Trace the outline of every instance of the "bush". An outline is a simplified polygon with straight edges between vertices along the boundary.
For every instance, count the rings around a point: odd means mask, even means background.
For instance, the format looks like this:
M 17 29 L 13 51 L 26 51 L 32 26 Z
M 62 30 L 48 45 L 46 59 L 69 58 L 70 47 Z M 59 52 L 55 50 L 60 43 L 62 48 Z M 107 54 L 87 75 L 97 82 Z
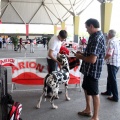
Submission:
M 18 43 L 18 39 L 17 36 L 12 36 L 11 38 L 13 45 L 14 43 L 14 48 L 17 48 Z

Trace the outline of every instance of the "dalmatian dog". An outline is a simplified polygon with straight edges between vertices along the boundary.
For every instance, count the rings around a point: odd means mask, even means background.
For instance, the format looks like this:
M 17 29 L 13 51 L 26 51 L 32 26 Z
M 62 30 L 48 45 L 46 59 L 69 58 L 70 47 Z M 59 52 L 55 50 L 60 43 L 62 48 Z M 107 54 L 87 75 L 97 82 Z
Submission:
M 41 96 L 40 97 L 39 101 L 37 105 L 37 108 L 40 108 L 41 103 L 43 96 L 45 96 L 45 100 L 46 100 L 47 92 L 47 87 L 49 86 L 52 90 L 52 95 L 50 99 L 50 102 L 52 106 L 52 108 L 57 109 L 58 107 L 58 106 L 54 104 L 54 101 L 55 97 L 59 98 L 58 95 L 59 88 L 59 84 L 64 84 L 65 86 L 65 97 L 68 102 L 70 99 L 68 96 L 68 91 L 67 91 L 69 79 L 69 65 L 68 60 L 66 55 L 62 54 L 58 54 L 57 59 L 61 64 L 61 66 L 60 71 L 54 71 L 51 73 L 46 75 L 45 80 L 44 78 L 44 83 L 43 92 Z

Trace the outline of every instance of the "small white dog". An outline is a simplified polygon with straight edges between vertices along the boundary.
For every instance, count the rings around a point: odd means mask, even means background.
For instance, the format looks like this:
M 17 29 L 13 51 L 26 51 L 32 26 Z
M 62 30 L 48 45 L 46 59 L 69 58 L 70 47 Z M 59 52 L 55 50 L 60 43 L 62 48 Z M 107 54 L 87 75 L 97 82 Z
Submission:
M 54 104 L 54 99 L 55 97 L 59 98 L 58 95 L 59 88 L 59 84 L 63 84 L 64 82 L 65 88 L 65 94 L 66 100 L 68 100 L 69 102 L 70 98 L 68 96 L 68 91 L 67 91 L 69 79 L 69 65 L 68 60 L 66 55 L 62 54 L 58 54 L 57 59 L 61 64 L 61 68 L 60 71 L 54 71 L 51 73 L 46 75 L 45 80 L 44 78 L 44 83 L 43 92 L 41 96 L 37 105 L 37 108 L 40 108 L 40 106 L 42 99 L 43 95 L 45 95 L 45 99 L 46 101 L 47 91 L 47 87 L 49 86 L 52 90 L 52 95 L 50 99 L 50 103 L 52 104 L 52 108 L 56 109 L 59 107 L 55 105 Z

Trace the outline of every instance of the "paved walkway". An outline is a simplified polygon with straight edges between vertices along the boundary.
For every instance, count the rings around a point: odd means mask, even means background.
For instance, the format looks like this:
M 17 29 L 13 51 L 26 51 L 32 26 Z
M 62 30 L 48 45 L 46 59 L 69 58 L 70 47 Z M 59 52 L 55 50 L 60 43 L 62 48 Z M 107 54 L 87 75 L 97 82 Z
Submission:
M 34 53 L 30 53 L 30 47 L 29 43 L 27 46 L 27 50 L 26 51 L 23 47 L 21 50 L 21 51 L 20 53 L 18 49 L 18 51 L 14 51 L 13 48 L 13 47 L 10 43 L 10 46 L 9 44 L 7 49 L 5 48 L 0 48 L 0 58 L 4 58 L 7 57 L 5 58 L 14 57 L 46 57 L 47 55 L 47 51 L 46 53 L 47 49 L 47 46 L 45 49 L 42 44 L 39 44 L 37 47 L 35 44 L 34 49 Z
M 58 97 L 61 97 L 57 100 L 55 100 L 55 104 L 57 104 L 59 108 L 56 110 L 51 109 L 51 106 L 48 99 L 46 102 L 42 101 L 41 109 L 36 109 L 36 105 L 40 96 L 42 92 L 42 86 L 34 86 L 18 85 L 19 84 L 16 85 L 17 89 L 12 93 L 12 95 L 15 101 L 18 101 L 22 103 L 23 105 L 22 115 L 21 116 L 23 120 L 90 120 L 90 118 L 86 117 L 78 116 L 77 113 L 78 111 L 82 111 L 85 107 L 85 102 L 84 93 L 82 90 L 80 93 L 79 88 L 75 88 L 75 85 L 71 85 L 69 86 L 73 88 L 69 88 L 69 95 L 71 99 L 70 101 L 65 101 L 63 86 L 61 86 L 63 93 Z M 100 106 L 100 120 L 120 120 L 120 102 L 112 102 L 107 100 L 105 96 L 101 96 L 100 94 L 101 105 Z M 0 58 L 19 57 L 25 57 L 25 51 L 23 48 L 21 53 L 14 51 L 13 51 L 11 46 L 10 45 L 8 50 L 4 49 L 0 49 Z M 29 49 L 29 45 L 26 53 L 26 57 L 46 57 L 47 53 L 46 48 L 43 48 L 43 46 L 41 44 L 40 47 L 35 47 L 35 53 L 30 53 Z M 106 65 L 104 65 L 100 81 L 100 92 L 105 91 L 106 87 L 106 80 L 107 74 Z M 118 83 L 119 93 L 120 95 L 120 70 L 117 75 Z M 11 83 L 9 80 L 8 84 L 8 88 L 10 93 L 11 87 Z

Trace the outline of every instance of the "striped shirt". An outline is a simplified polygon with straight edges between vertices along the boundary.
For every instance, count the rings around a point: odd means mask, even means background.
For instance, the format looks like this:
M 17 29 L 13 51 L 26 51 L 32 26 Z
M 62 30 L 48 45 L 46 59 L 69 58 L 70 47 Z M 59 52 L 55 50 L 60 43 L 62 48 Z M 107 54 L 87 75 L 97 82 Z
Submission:
M 102 67 L 105 55 L 105 41 L 104 36 L 101 31 L 97 31 L 97 32 L 93 34 L 89 37 L 88 44 L 84 53 L 85 58 L 86 57 L 92 55 L 98 56 L 97 57 L 97 59 L 95 63 L 94 64 L 83 61 L 82 62 L 81 69 L 80 67 L 80 72 L 83 73 L 83 74 L 88 76 L 89 75 L 94 78 L 97 79 L 99 79 L 100 75 L 101 75 Z
M 106 63 L 112 65 L 113 65 L 117 67 L 119 67 L 120 65 L 120 40 L 118 40 L 118 39 L 114 37 L 112 38 L 108 41 L 107 47 L 106 54 L 110 55 L 111 57 L 106 60 Z

